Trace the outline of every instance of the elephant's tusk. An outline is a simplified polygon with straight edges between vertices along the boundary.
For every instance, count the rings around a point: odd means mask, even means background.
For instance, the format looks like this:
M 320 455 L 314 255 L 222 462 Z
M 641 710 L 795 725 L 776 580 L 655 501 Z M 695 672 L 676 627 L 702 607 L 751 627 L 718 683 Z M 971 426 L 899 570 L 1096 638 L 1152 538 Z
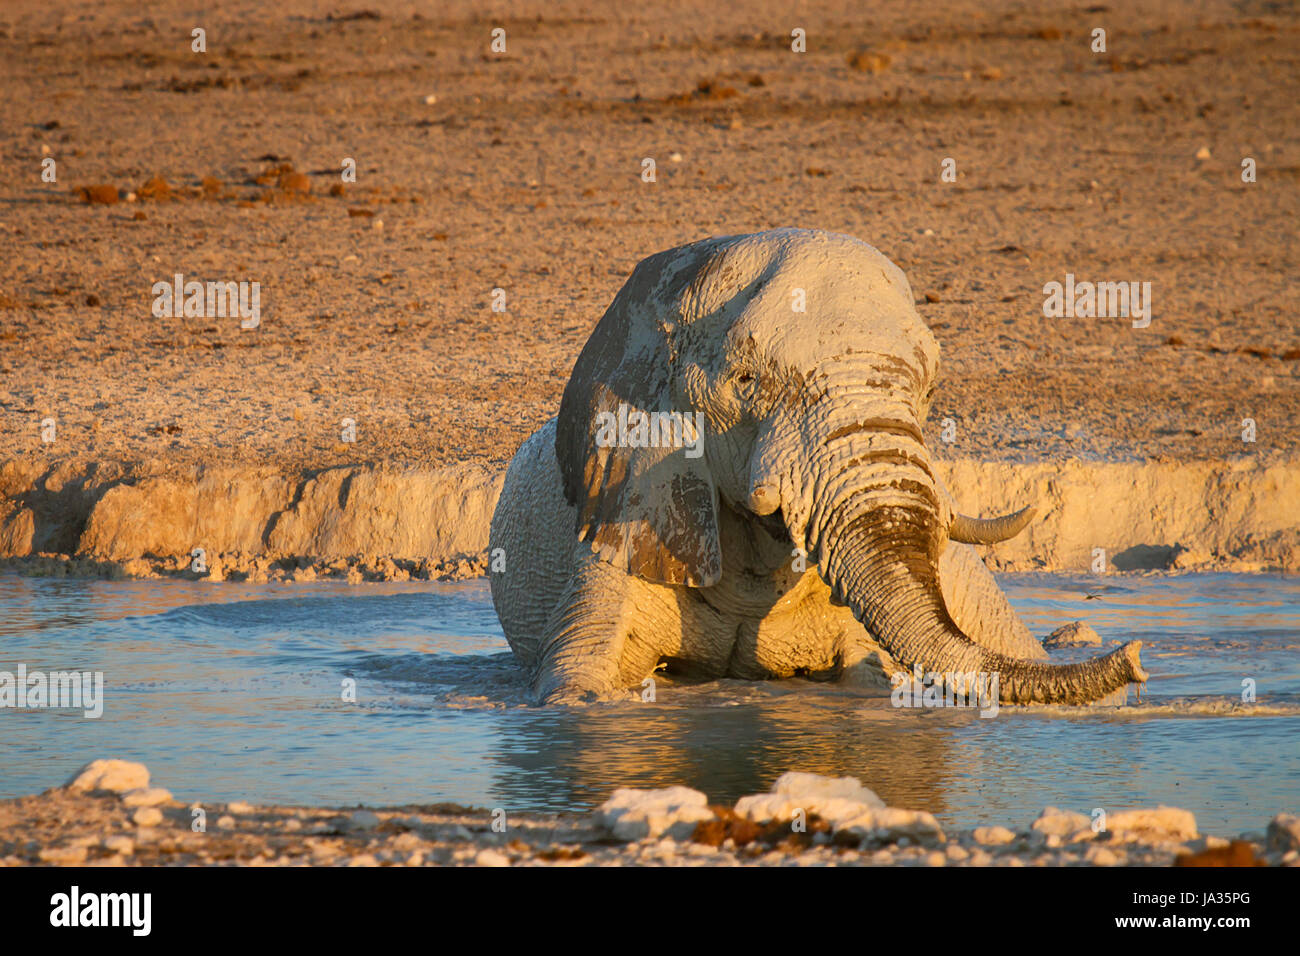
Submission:
M 1037 514 L 1035 507 L 1028 506 L 1015 513 L 987 519 L 975 518 L 959 514 L 955 515 L 949 529 L 949 538 L 954 541 L 971 544 L 992 544 L 1012 538 L 1027 526 Z

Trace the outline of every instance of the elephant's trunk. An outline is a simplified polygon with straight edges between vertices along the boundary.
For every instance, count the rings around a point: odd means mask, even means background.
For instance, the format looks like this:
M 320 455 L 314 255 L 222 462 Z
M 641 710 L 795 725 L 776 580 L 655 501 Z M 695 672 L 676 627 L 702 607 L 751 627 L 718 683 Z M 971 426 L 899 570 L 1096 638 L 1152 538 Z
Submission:
M 824 573 L 837 597 L 849 605 L 857 617 L 900 664 L 946 674 L 998 674 L 999 700 L 1010 703 L 1051 703 L 1080 704 L 1099 699 L 1131 682 L 1147 680 L 1139 660 L 1140 641 L 1130 642 L 1106 656 L 1075 664 L 1055 665 L 1017 659 L 992 652 L 970 641 L 956 626 L 945 607 L 939 586 L 936 561 L 915 543 L 927 532 L 911 509 L 893 508 L 857 517 L 825 548 Z
M 946 608 L 939 582 L 938 561 L 947 542 L 948 525 L 919 431 L 899 406 L 891 417 L 898 427 L 838 427 L 817 446 L 801 484 L 806 496 L 787 516 L 792 536 L 805 544 L 836 599 L 848 605 L 877 641 L 903 666 L 936 673 L 998 675 L 998 698 L 1004 702 L 1082 704 L 1097 700 L 1129 684 L 1148 679 L 1139 659 L 1140 642 L 1131 642 L 1105 656 L 1077 664 L 1053 665 L 1007 657 L 974 643 L 957 626 Z M 835 411 L 828 411 L 827 418 L 839 418 Z

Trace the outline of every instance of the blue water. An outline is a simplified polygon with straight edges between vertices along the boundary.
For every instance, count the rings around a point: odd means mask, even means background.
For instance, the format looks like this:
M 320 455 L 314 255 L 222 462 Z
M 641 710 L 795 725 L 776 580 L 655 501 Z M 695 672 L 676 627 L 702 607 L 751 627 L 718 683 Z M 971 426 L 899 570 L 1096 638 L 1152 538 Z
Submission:
M 929 810 L 951 826 L 1030 822 L 1046 804 L 1088 812 L 1167 803 L 1194 811 L 1203 832 L 1230 835 L 1261 829 L 1276 811 L 1300 809 L 1300 578 L 1262 575 L 1114 576 L 1103 579 L 1049 575 L 1003 576 L 1002 584 L 1032 630 L 1041 635 L 1071 620 L 1086 620 L 1108 641 L 1141 637 L 1151 679 L 1141 698 L 1120 709 L 1005 708 L 992 720 L 966 710 L 898 710 L 887 699 L 833 684 L 725 681 L 690 686 L 661 679 L 655 699 L 564 709 L 527 707 L 524 680 L 501 635 L 486 584 L 264 585 L 52 579 L 0 574 L 0 670 L 91 670 L 105 674 L 105 710 L 98 720 L 70 710 L 0 708 L 0 797 L 30 794 L 61 783 L 83 762 L 107 755 L 142 761 L 178 798 L 340 806 L 452 802 L 513 812 L 589 809 L 617 786 L 691 785 L 721 803 L 765 788 L 790 768 L 859 778 L 892 805 Z M 1255 681 L 1257 702 L 1242 702 L 1242 680 Z M 342 700 L 343 680 L 356 680 L 357 702 Z M 1065 661 L 1096 652 L 1072 650 L 1052 654 Z

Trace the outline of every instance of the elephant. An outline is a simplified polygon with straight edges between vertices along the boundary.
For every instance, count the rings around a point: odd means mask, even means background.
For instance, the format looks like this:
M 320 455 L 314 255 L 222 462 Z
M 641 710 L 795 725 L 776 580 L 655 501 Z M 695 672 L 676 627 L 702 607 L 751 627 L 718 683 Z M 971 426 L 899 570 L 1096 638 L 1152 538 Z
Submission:
M 555 416 L 523 443 L 509 465 L 489 533 L 492 599 L 512 652 L 531 674 L 536 703 L 577 703 L 626 695 L 660 667 L 689 678 L 853 680 L 871 686 L 901 672 L 996 674 L 1000 702 L 1082 704 L 1124 695 L 1130 683 L 1146 683 L 1138 640 L 1085 662 L 1054 665 L 1009 604 L 973 545 L 1005 540 L 1033 519 L 1032 507 L 994 520 L 966 517 L 936 473 L 922 437 L 938 370 L 939 345 L 919 315 L 905 274 L 873 246 L 848 235 L 794 228 L 704 239 L 649 256 L 636 266 L 581 349 Z

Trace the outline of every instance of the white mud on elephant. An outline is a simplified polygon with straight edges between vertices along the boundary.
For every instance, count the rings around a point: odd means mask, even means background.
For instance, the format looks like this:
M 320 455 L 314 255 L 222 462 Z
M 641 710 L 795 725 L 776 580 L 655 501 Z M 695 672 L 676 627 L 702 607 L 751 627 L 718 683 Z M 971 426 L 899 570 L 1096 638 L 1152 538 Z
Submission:
M 900 270 L 874 248 L 849 236 L 785 228 L 759 234 L 709 239 L 651 256 L 639 264 L 592 333 L 573 370 L 557 415 L 519 449 L 507 474 L 491 528 L 491 592 L 505 634 L 540 703 L 578 703 L 620 696 L 662 670 L 688 678 L 836 680 L 871 689 L 899 689 L 901 674 L 994 704 L 1123 702 L 1129 684 L 1146 682 L 1137 639 L 1097 658 L 1055 665 L 1008 603 L 974 548 L 1016 535 L 1034 516 L 1032 505 L 1001 517 L 977 520 L 958 510 L 959 492 L 938 479 L 922 436 L 938 372 L 939 345 L 917 313 L 909 284 Z

